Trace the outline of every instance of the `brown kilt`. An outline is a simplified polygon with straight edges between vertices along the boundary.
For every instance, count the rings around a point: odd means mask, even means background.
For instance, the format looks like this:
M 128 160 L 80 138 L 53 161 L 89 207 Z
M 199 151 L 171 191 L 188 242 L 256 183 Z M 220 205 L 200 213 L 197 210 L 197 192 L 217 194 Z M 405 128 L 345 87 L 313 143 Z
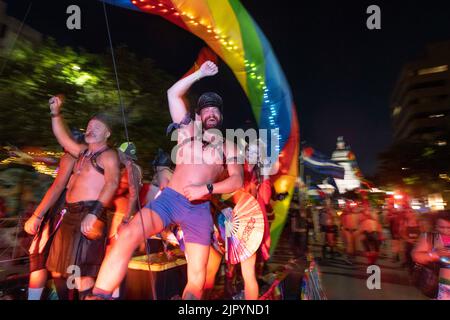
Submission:
M 65 203 L 66 212 L 59 228 L 54 237 L 47 262 L 47 269 L 52 272 L 56 272 L 61 274 L 66 277 L 72 274 L 68 266 L 78 266 L 81 272 L 80 276 L 96 277 L 104 257 L 106 245 L 106 228 L 103 228 L 103 235 L 97 240 L 88 240 L 81 232 L 81 223 L 85 216 L 90 213 L 95 201 L 83 201 L 75 203 Z M 106 223 L 106 213 L 99 219 Z

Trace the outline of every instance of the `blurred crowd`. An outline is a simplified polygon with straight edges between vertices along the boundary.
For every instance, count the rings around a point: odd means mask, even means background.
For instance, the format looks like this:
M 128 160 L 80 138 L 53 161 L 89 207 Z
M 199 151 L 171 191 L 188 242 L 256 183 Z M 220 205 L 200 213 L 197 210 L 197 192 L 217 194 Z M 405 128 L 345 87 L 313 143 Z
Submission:
M 397 267 L 407 270 L 411 283 L 417 286 L 426 295 L 432 298 L 436 298 L 439 290 L 441 299 L 448 298 L 448 258 L 450 254 L 450 216 L 448 211 L 420 213 L 411 208 L 409 197 L 405 194 L 386 196 L 382 205 L 373 205 L 368 198 L 363 192 L 358 199 L 333 199 L 326 197 L 319 203 L 313 203 L 306 201 L 299 202 L 295 198 L 290 211 L 290 236 L 292 248 L 298 258 L 304 258 L 313 245 L 321 247 L 320 259 L 325 262 L 338 257 L 349 265 L 354 265 L 357 257 L 364 257 L 367 265 L 376 265 L 380 257 L 390 260 Z

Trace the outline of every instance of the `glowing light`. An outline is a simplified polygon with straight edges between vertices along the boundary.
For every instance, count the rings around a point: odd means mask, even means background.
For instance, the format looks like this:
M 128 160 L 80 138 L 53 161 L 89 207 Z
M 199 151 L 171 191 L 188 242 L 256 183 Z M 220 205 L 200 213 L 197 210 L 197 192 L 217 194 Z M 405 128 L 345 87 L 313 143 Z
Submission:
M 432 114 L 434 115 L 430 115 L 429 118 L 438 118 L 445 117 L 445 114 Z
M 77 65 L 73 65 L 72 68 L 73 70 L 77 71 L 81 70 L 81 67 Z
M 86 73 L 85 73 L 80 76 L 81 77 L 76 78 L 74 82 L 76 82 L 74 83 L 80 86 L 84 85 L 86 82 L 92 79 L 92 76 Z
M 419 69 L 417 72 L 418 75 L 425 75 L 429 74 L 436 73 L 444 72 L 448 70 L 448 65 L 440 65 L 442 66 L 438 66 L 429 68 Z
M 395 196 L 394 194 L 394 199 L 398 200 L 403 199 L 403 195 L 396 194 Z
M 431 210 L 434 211 L 444 210 L 447 203 L 443 201 L 442 194 L 438 193 L 434 193 L 436 194 L 432 194 L 428 195 L 428 204 Z
M 44 163 L 40 162 L 35 162 L 31 164 L 37 172 L 44 174 L 49 175 L 55 178 L 57 173 L 56 170 L 50 168 L 45 165 Z
M 397 116 L 402 111 L 402 107 L 400 106 L 396 106 L 394 109 L 392 114 L 394 115 L 392 116 Z

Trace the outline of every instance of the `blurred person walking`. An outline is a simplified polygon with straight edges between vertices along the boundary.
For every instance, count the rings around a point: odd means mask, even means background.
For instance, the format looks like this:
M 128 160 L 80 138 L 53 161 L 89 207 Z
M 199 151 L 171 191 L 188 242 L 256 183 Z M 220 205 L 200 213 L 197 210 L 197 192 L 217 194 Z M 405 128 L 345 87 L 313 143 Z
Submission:
M 400 229 L 400 233 L 404 246 L 404 251 L 403 249 L 404 257 L 402 267 L 406 267 L 410 274 L 414 266 L 414 262 L 411 255 L 413 249 L 417 243 L 419 239 L 421 232 L 417 217 L 413 209 L 409 206 L 405 205 L 402 213 L 402 217 Z
M 342 215 L 340 216 L 341 222 L 342 234 L 344 242 L 345 248 L 346 256 L 343 260 L 348 264 L 353 264 L 353 260 L 355 255 L 357 238 L 359 223 L 359 213 L 356 209 L 356 204 L 352 201 L 347 200 Z
M 447 210 L 439 212 L 436 218 L 435 232 L 431 233 L 426 233 L 421 236 L 419 242 L 413 250 L 412 253 L 413 260 L 420 265 L 423 266 L 422 271 L 425 276 L 421 284 L 423 289 L 427 287 L 428 295 L 433 289 L 435 284 L 437 284 L 437 293 L 436 295 L 438 300 L 450 300 L 450 211 Z M 434 272 L 436 272 L 437 277 L 434 277 Z
M 393 198 L 388 201 L 387 207 L 386 222 L 389 226 L 389 229 L 391 237 L 391 248 L 392 258 L 393 262 L 399 262 L 402 252 L 402 242 L 400 228 L 401 230 L 401 221 L 402 217 L 400 212 L 395 208 Z
M 378 220 L 376 216 L 374 216 L 369 207 L 364 207 L 361 213 L 359 232 L 361 236 L 360 238 L 365 250 L 365 256 L 367 257 L 367 261 L 369 265 L 375 264 L 379 256 L 381 242 L 383 239 L 382 227 Z

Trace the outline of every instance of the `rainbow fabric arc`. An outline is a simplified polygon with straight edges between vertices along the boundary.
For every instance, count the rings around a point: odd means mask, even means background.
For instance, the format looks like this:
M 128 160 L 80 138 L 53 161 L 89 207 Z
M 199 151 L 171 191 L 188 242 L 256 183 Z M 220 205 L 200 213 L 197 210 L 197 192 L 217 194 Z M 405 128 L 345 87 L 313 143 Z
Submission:
M 273 205 L 276 219 L 271 224 L 272 253 L 275 248 L 284 226 L 292 195 L 298 175 L 299 131 L 296 109 L 288 83 L 269 42 L 257 24 L 238 0 L 102 0 L 107 3 L 129 9 L 150 14 L 158 15 L 200 38 L 230 67 L 245 93 L 249 101 L 259 129 L 273 130 L 278 141 L 277 147 L 270 150 L 278 155 L 278 173 L 272 176 L 272 182 L 277 193 L 289 192 L 289 196 L 281 201 L 276 201 Z

